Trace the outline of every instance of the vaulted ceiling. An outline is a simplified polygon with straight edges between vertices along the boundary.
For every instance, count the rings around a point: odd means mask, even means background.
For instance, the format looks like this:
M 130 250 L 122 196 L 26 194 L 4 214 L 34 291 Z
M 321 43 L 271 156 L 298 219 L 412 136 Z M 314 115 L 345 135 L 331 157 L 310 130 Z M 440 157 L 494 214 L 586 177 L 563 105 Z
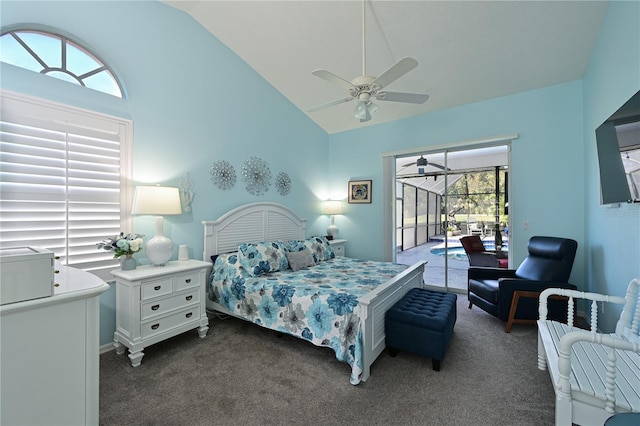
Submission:
M 315 112 L 307 112 L 311 107 L 349 96 L 347 90 L 312 75 L 315 69 L 324 69 L 349 81 L 362 74 L 362 1 L 265 1 L 171 0 L 164 2 L 189 14 L 227 46 L 328 133 L 334 133 L 566 82 L 582 78 L 609 1 L 366 1 L 366 70 L 368 75 L 378 76 L 403 57 L 414 57 L 419 63 L 418 67 L 389 85 L 389 91 L 423 93 L 431 96 L 425 104 L 409 104 L 375 100 L 380 108 L 371 121 L 362 123 L 354 117 L 355 101 L 348 102 Z

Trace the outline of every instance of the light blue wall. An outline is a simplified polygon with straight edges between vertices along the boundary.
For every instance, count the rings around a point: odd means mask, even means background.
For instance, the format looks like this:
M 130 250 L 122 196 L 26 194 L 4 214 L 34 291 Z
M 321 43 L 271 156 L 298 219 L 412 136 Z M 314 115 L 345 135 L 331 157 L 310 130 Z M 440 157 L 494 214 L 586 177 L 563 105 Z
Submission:
M 595 129 L 640 89 L 640 2 L 616 2 L 610 4 L 584 79 L 584 121 L 586 173 L 585 180 L 586 189 L 585 210 L 588 252 L 586 256 L 587 290 L 622 296 L 629 281 L 635 277 L 640 277 L 640 204 L 623 204 L 618 208 L 599 205 L 599 175 L 595 139 Z M 611 310 L 603 315 L 608 329 L 612 329 L 618 310 Z
M 349 248 L 350 256 L 379 259 L 383 256 L 382 235 L 379 230 L 382 219 L 382 166 L 381 154 L 416 147 L 440 146 L 461 141 L 486 138 L 515 133 L 520 135 L 512 144 L 510 215 L 513 227 L 510 246 L 516 266 L 526 255 L 526 243 L 532 235 L 548 235 L 569 237 L 578 241 L 579 249 L 571 280 L 579 286 L 584 282 L 584 183 L 582 119 L 582 90 L 581 81 L 564 84 L 463 106 L 331 136 L 330 162 L 334 171 L 332 184 L 337 185 L 352 179 L 374 179 L 373 205 L 350 205 L 344 215 L 338 218 L 344 225 L 338 224 L 342 236 L 350 241 Z M 525 231 L 521 228 L 524 221 L 529 221 L 530 229 Z M 365 240 L 367 244 L 353 244 Z
M 90 48 L 115 69 L 125 84 L 129 95 L 126 101 L 2 63 L 0 67 L 2 88 L 24 93 L 131 119 L 134 123 L 134 183 L 160 183 L 178 186 L 187 171 L 195 187 L 192 213 L 165 217 L 165 233 L 178 244 L 188 244 L 193 258 L 201 258 L 203 249 L 202 220 L 210 220 L 239 205 L 257 201 L 271 201 L 285 204 L 308 220 L 308 235 L 322 234 L 328 224 L 328 217 L 320 215 L 320 200 L 326 198 L 328 189 L 325 181 L 328 153 L 328 135 L 310 120 L 243 61 L 186 14 L 156 1 L 80 2 L 16 2 L 3 0 L 0 4 L 2 27 L 26 23 L 42 25 L 60 30 Z M 251 156 L 262 158 L 270 165 L 272 176 L 284 171 L 293 179 L 290 195 L 281 197 L 273 187 L 263 196 L 254 196 L 245 191 L 240 174 L 243 162 Z M 217 160 L 227 160 L 235 167 L 238 179 L 235 187 L 227 191 L 220 190 L 210 181 L 210 167 Z M 101 298 L 101 344 L 111 342 L 115 328 L 115 293 L 112 289 Z M 155 233 L 152 218 L 136 217 L 134 223 L 135 231 L 151 236 Z

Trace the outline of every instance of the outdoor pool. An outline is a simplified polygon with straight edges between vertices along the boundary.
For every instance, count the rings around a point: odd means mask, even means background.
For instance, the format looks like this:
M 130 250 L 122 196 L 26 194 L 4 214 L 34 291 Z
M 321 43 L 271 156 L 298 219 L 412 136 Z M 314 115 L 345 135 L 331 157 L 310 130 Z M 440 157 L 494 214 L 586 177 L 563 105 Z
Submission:
M 448 258 L 453 260 L 468 261 L 467 256 L 462 246 L 456 244 L 454 245 L 449 245 L 448 250 Z M 445 250 L 444 244 L 440 244 L 434 247 L 430 250 L 432 254 L 442 256 L 444 256 Z M 494 250 L 495 244 L 493 243 L 485 242 L 484 245 L 487 250 Z M 502 251 L 508 251 L 508 246 L 503 246 Z

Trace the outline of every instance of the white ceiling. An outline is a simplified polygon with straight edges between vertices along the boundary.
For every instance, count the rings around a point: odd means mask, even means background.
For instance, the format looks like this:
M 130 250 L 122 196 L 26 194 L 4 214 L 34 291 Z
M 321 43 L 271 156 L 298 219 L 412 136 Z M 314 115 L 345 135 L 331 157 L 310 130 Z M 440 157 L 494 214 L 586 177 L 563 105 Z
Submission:
M 371 1 L 366 3 L 366 73 L 376 77 L 406 55 L 419 61 L 418 67 L 387 87 L 389 91 L 427 93 L 431 98 L 422 105 L 376 101 L 381 110 L 368 122 L 362 123 L 353 116 L 354 101 L 306 114 L 328 133 L 334 133 L 570 81 L 582 78 L 609 2 L 605 1 Z M 188 13 L 245 61 L 294 104 L 304 111 L 321 104 L 348 96 L 345 90 L 312 75 L 311 71 L 323 68 L 349 81 L 362 74 L 362 1 L 268 1 L 171 0 L 164 2 Z

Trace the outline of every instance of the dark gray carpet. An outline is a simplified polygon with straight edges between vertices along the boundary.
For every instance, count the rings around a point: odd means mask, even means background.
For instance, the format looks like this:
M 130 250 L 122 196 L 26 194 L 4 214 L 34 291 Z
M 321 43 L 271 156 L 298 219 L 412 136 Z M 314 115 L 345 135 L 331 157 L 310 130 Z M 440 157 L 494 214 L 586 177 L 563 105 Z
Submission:
M 431 360 L 403 352 L 393 359 L 385 351 L 373 365 L 370 380 L 357 386 L 349 384 L 350 367 L 336 360 L 332 351 L 289 336 L 278 337 L 276 333 L 237 319 L 212 320 L 207 338 L 200 339 L 195 330 L 146 348 L 141 367 L 132 368 L 126 355 L 119 356 L 112 352 L 101 355 L 100 366 L 100 423 L 104 425 L 253 425 L 306 424 L 422 425 L 552 425 L 554 421 L 554 396 L 548 372 L 537 370 L 537 338 L 535 326 L 515 325 L 510 335 L 504 332 L 504 323 L 476 308 L 468 310 L 466 295 L 458 295 L 458 318 L 451 343 L 440 372 L 432 371 Z

